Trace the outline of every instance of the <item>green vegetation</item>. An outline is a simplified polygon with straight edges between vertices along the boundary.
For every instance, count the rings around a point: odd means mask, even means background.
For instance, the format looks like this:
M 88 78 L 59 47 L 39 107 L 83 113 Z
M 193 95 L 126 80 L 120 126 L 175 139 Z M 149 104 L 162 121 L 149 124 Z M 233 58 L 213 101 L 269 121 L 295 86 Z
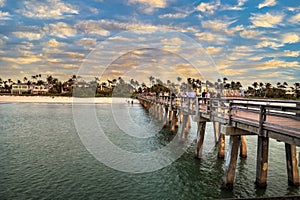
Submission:
M 31 76 L 30 78 L 25 77 L 21 80 L 15 82 L 11 79 L 3 80 L 0 77 L 0 94 L 13 94 L 14 92 L 13 85 L 18 84 L 26 87 L 29 89 L 16 93 L 16 95 L 26 95 L 65 96 L 88 97 L 119 97 L 134 98 L 139 93 L 170 93 L 178 94 L 181 92 L 195 92 L 199 95 L 205 89 L 215 94 L 220 93 L 224 96 L 242 96 L 250 98 L 264 98 L 287 99 L 300 99 L 300 83 L 293 83 L 290 87 L 287 82 L 280 83 L 279 82 L 274 86 L 270 83 L 255 82 L 244 90 L 240 81 L 230 81 L 225 77 L 214 82 L 208 81 L 201 81 L 200 79 L 189 77 L 185 81 L 180 77 L 176 78 L 177 82 L 175 83 L 169 80 L 165 82 L 152 76 L 149 77 L 149 86 L 145 83 L 140 83 L 133 79 L 126 81 L 121 77 L 117 79 L 108 80 L 100 82 L 99 78 L 95 76 L 94 80 L 88 82 L 79 76 L 73 75 L 66 81 L 61 81 L 50 75 L 45 78 L 40 74 Z M 43 90 L 35 89 L 38 86 L 42 86 Z

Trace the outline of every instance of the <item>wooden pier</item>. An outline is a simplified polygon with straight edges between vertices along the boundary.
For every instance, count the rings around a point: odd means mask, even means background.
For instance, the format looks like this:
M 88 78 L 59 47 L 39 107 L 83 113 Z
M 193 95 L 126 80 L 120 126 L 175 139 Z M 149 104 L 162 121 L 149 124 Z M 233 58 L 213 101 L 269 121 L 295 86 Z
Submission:
M 195 157 L 201 159 L 202 155 L 202 150 L 205 134 L 206 122 L 213 122 L 215 142 L 218 148 L 218 158 L 225 159 L 225 135 L 229 136 L 229 145 L 226 154 L 226 158 L 224 174 L 222 182 L 222 187 L 226 189 L 232 189 L 234 184 L 235 172 L 238 155 L 243 158 L 247 158 L 247 151 L 246 136 L 257 136 L 257 143 L 256 178 L 255 182 L 257 186 L 263 188 L 267 186 L 268 159 L 269 143 L 270 138 L 285 143 L 286 162 L 288 179 L 288 184 L 292 186 L 299 186 L 298 156 L 296 147 L 300 145 L 300 101 L 287 101 L 240 98 L 213 98 L 207 99 L 205 104 L 202 97 L 181 97 L 177 98 L 173 97 L 144 95 L 144 93 L 138 97 L 141 104 L 160 120 L 163 120 L 165 128 L 169 119 L 171 133 L 173 133 L 180 122 L 180 129 L 178 133 L 183 139 L 187 133 L 190 126 L 190 118 L 197 123 L 197 136 L 195 153 Z

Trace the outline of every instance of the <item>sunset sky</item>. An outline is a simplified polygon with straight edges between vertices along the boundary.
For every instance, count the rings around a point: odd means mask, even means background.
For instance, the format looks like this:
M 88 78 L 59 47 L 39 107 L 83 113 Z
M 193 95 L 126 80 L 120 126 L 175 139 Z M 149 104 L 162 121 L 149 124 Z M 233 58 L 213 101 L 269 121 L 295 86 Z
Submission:
M 121 76 L 126 80 L 135 79 L 146 82 L 147 78 L 152 75 L 163 80 L 175 80 L 177 76 L 205 79 L 214 79 L 226 76 L 230 80 L 241 81 L 244 86 L 249 85 L 255 81 L 270 82 L 275 86 L 277 82 L 300 83 L 300 0 L 228 0 L 218 1 L 142 0 L 0 0 L 0 78 L 5 79 L 11 78 L 15 81 L 40 73 L 45 79 L 48 74 L 66 81 L 73 73 L 86 77 L 100 77 L 100 81 Z

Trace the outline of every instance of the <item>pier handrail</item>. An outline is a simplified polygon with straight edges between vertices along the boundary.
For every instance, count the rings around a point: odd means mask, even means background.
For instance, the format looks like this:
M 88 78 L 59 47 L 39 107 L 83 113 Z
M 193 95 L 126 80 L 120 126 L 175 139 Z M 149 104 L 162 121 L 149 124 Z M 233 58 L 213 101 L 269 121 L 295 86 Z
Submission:
M 286 134 L 292 134 L 299 133 L 300 129 L 296 128 L 289 124 L 285 125 L 278 123 L 275 119 L 291 119 L 299 123 L 300 117 L 300 101 L 288 100 L 251 99 L 249 98 L 205 98 L 198 96 L 194 97 L 180 96 L 182 97 L 147 95 L 139 95 L 138 98 L 142 100 L 150 101 L 153 103 L 158 103 L 162 105 L 169 106 L 173 108 L 177 108 L 192 115 L 200 116 L 200 117 L 208 119 L 212 121 L 217 121 L 223 124 L 234 125 L 237 123 L 243 123 L 258 127 L 262 126 L 264 130 L 279 131 L 285 130 Z M 263 115 L 263 122 L 259 119 Z M 273 116 L 272 120 L 269 120 L 270 116 Z M 300 134 L 298 134 L 298 138 Z

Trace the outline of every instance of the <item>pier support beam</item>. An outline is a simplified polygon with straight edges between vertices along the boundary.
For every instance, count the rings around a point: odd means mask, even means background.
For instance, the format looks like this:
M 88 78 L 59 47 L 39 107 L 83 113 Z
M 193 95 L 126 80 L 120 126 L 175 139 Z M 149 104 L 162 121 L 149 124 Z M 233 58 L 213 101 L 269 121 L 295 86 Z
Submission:
M 287 170 L 288 178 L 288 184 L 291 186 L 299 186 L 299 178 L 298 163 L 297 154 L 297 150 L 295 145 L 290 145 L 292 144 L 285 143 L 286 159 Z
M 262 188 L 266 188 L 267 184 L 267 180 L 268 162 L 268 155 L 269 141 L 269 137 L 259 136 L 258 135 L 257 154 L 257 158 L 256 175 L 256 179 L 255 183 L 258 187 Z
M 206 122 L 198 122 L 197 135 L 197 141 L 196 145 L 195 158 L 197 158 L 201 159 L 202 155 L 203 144 L 205 132 L 206 124 Z
M 164 112 L 164 116 L 163 127 L 165 128 L 167 126 L 168 114 L 168 109 L 169 108 L 165 107 Z
M 221 126 L 220 128 L 221 124 L 218 122 L 213 122 L 214 131 L 215 143 L 216 145 L 219 141 L 220 134 L 220 130 Z
M 173 113 L 172 108 L 169 108 L 169 123 L 173 122 L 172 121 Z
M 232 190 L 235 176 L 235 172 L 238 152 L 240 144 L 241 139 L 242 138 L 238 135 L 234 136 L 230 136 L 229 146 L 228 151 L 226 157 L 225 168 L 225 172 L 223 177 L 223 181 L 222 188 Z
M 178 111 L 174 110 L 172 112 L 172 116 L 171 127 L 170 132 L 173 133 L 175 132 L 176 121 L 177 117 L 176 118 L 177 112 Z
M 218 149 L 218 158 L 224 159 L 225 155 L 225 134 L 223 134 L 221 133 L 219 138 Z
M 240 153 L 240 155 L 241 158 L 246 158 L 247 156 L 247 144 L 246 137 L 247 136 L 243 135 L 241 137 Z

